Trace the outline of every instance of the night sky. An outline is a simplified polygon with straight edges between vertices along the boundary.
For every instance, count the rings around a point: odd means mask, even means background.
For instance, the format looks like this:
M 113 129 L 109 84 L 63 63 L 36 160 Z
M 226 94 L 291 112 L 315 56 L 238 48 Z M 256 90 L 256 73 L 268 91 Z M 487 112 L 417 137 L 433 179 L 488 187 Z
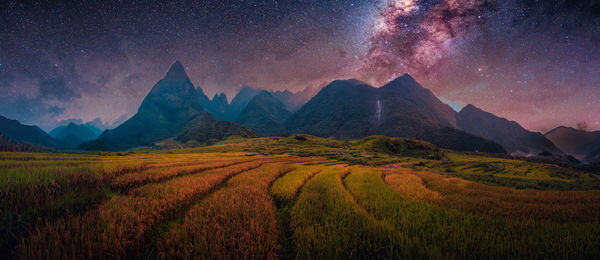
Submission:
M 547 131 L 559 125 L 584 126 L 591 130 L 600 128 L 600 3 L 596 1 L 475 0 L 297 1 L 114 1 L 41 2 L 35 3 L 0 0 L 0 114 L 26 123 L 39 125 L 48 130 L 62 120 L 77 119 L 85 122 L 98 118 L 108 126 L 133 115 L 152 86 L 161 79 L 175 59 L 183 63 L 193 83 L 211 97 L 217 92 L 225 92 L 230 99 L 242 85 L 266 89 L 299 91 L 307 87 L 321 87 L 334 79 L 356 78 L 377 86 L 407 72 L 442 99 L 456 107 L 471 103 L 485 110 L 518 122 L 530 130 Z

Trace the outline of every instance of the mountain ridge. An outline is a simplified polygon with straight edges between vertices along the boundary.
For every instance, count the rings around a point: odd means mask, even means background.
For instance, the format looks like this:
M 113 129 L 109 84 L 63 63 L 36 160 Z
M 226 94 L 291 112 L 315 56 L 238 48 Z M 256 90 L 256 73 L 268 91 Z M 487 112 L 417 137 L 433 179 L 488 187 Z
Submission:
M 96 140 L 82 144 L 80 148 L 87 150 L 123 150 L 135 147 L 146 146 L 151 146 L 158 141 L 179 136 L 183 130 L 190 131 L 194 129 L 200 131 L 209 129 L 197 125 L 197 121 L 192 121 L 201 115 L 205 123 L 218 127 L 212 130 L 231 132 L 229 128 L 243 130 L 234 124 L 222 123 L 218 119 L 204 115 L 205 110 L 201 104 L 204 94 L 196 89 L 185 72 L 182 64 L 177 60 L 169 69 L 164 78 L 156 83 L 142 102 L 135 115 L 114 129 L 103 132 Z M 223 137 L 220 132 L 202 135 L 207 138 L 218 137 Z M 199 142 L 208 141 L 199 139 L 201 135 L 192 138 Z M 194 126 L 189 126 L 190 122 Z
M 456 114 L 457 122 L 457 128 L 472 134 L 491 140 L 500 144 L 511 153 L 519 153 L 529 155 L 535 155 L 546 152 L 556 155 L 561 155 L 565 154 L 549 140 L 545 136 L 540 133 L 528 131 L 515 121 L 510 121 L 478 108 L 471 104 L 469 104 Z
M 594 152 L 600 148 L 600 131 L 587 131 L 564 126 L 559 126 L 547 132 L 544 136 L 554 143 L 558 147 L 562 149 L 566 153 L 586 162 L 592 160 L 589 158 L 595 157 Z
M 283 121 L 288 118 L 291 114 L 286 108 L 284 104 L 267 91 L 261 91 L 260 93 L 253 97 L 243 110 L 240 113 L 236 119 L 235 122 L 248 127 L 255 131 L 257 133 L 264 136 L 287 135 L 287 131 L 283 125 Z
M 406 74 L 377 89 L 356 79 L 342 80 L 335 80 L 325 87 L 305 105 L 287 119 L 285 123 L 286 128 L 292 133 L 303 133 L 327 138 L 332 137 L 340 139 L 354 139 L 377 134 L 393 137 L 416 138 L 430 142 L 437 146 L 444 148 L 473 151 L 504 152 L 503 148 L 499 145 L 489 141 L 452 128 L 452 109 L 440 101 L 428 90 L 422 87 Z

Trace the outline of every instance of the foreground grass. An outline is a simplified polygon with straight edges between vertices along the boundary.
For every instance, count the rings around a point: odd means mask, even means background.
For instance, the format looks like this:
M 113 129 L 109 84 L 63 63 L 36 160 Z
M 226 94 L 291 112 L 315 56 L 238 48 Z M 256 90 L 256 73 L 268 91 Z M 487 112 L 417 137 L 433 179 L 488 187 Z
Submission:
M 325 168 L 305 184 L 299 197 L 291 212 L 291 224 L 294 234 L 296 259 L 338 259 L 351 258 L 378 259 L 388 255 L 389 246 L 388 236 L 385 236 L 386 230 L 355 202 L 351 195 L 346 191 L 342 184 L 342 177 L 348 173 L 348 168 L 336 166 Z
M 271 187 L 270 192 L 278 203 L 290 202 L 294 200 L 299 190 L 305 183 L 309 179 L 319 172 L 321 171 L 322 165 L 311 165 L 309 166 L 303 165 L 299 166 L 295 166 L 298 167 L 293 171 L 283 176 L 275 181 Z
M 498 158 L 436 150 L 424 143 L 376 137 L 344 142 L 305 136 L 306 140 L 291 138 L 260 138 L 248 140 L 232 140 L 215 146 L 177 150 L 87 154 L 30 153 L 0 153 L 0 257 L 80 259 L 85 258 L 299 258 L 547 258 L 598 258 L 600 254 L 600 192 L 591 189 L 598 181 L 578 171 L 538 162 Z M 347 166 L 342 163 L 373 165 L 400 163 L 383 167 Z M 418 151 L 405 150 L 415 144 Z M 292 157 L 283 153 L 305 156 Z

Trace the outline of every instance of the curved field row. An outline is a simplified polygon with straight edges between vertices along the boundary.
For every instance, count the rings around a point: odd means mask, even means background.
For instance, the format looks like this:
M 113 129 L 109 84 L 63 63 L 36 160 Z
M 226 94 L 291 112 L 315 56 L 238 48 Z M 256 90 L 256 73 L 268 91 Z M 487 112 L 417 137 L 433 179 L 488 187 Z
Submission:
M 277 222 L 275 216 L 276 210 L 272 199 L 268 193 L 269 186 L 276 178 L 294 169 L 288 162 L 266 164 L 256 169 L 242 173 L 230 179 L 225 186 L 194 206 L 186 213 L 182 223 L 173 225 L 169 231 L 163 235 L 157 246 L 159 250 L 158 257 L 163 258 L 236 259 L 275 259 L 278 246 L 277 241 L 278 237 Z
M 296 169 L 284 175 L 276 180 L 270 187 L 270 193 L 276 203 L 277 209 L 276 217 L 279 230 L 280 231 L 279 240 L 280 247 L 278 251 L 279 258 L 290 259 L 294 256 L 294 249 L 293 232 L 290 224 L 291 222 L 291 209 L 296 198 L 300 190 L 308 180 L 321 171 L 321 167 L 330 161 L 322 161 L 320 162 L 311 162 L 298 165 Z
M 355 168 L 344 180 L 349 192 L 355 197 L 358 203 L 377 219 L 393 228 L 389 248 L 393 248 L 393 257 L 446 259 L 467 258 L 585 258 L 600 254 L 599 225 L 592 223 L 565 223 L 509 222 L 450 209 L 446 209 L 426 201 L 415 200 L 413 196 L 406 196 L 402 191 L 398 192 L 383 182 L 379 169 Z
M 305 184 L 291 212 L 291 224 L 293 231 L 295 246 L 294 250 L 297 259 L 338 259 L 351 258 L 378 259 L 388 257 L 389 243 L 386 228 L 374 219 L 354 201 L 353 197 L 347 192 L 342 183 L 342 177 L 348 173 L 348 167 L 333 166 L 323 168 L 321 172 L 316 175 Z
M 237 174 L 259 167 L 263 162 L 257 161 L 231 166 L 226 168 L 210 170 L 197 174 L 184 176 L 162 183 L 150 184 L 134 189 L 126 196 L 117 196 L 105 202 L 97 209 L 80 216 L 76 216 L 45 225 L 33 231 L 19 246 L 18 255 L 23 258 L 48 259 L 102 258 L 123 257 L 140 247 L 145 233 L 151 230 L 154 225 L 164 219 L 172 212 L 191 203 L 198 197 L 211 191 L 216 185 Z
M 311 163 L 310 166 L 300 165 L 296 166 L 295 170 L 288 173 L 277 179 L 270 188 L 270 192 L 274 198 L 276 202 L 280 203 L 289 202 L 295 199 L 299 190 L 306 182 L 308 180 L 320 171 L 321 166 Z
M 226 167 L 250 161 L 251 160 L 237 159 L 230 159 L 232 160 L 220 161 L 214 161 L 190 163 L 186 166 L 162 167 L 155 167 L 147 169 L 143 171 L 124 174 L 112 179 L 110 186 L 115 189 L 125 190 L 142 185 L 147 183 L 164 181 L 171 178 L 195 173 L 206 170 Z

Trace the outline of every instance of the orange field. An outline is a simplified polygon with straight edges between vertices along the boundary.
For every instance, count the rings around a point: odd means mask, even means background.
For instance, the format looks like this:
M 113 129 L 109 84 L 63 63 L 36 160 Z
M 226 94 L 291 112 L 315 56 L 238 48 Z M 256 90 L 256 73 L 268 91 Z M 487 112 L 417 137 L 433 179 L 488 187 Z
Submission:
M 100 155 L 3 153 L 0 168 L 0 189 L 3 209 L 1 246 L 3 258 L 37 259 L 174 258 L 198 259 L 359 258 L 592 258 L 600 256 L 600 190 L 577 190 L 567 191 L 518 189 L 483 184 L 429 171 L 405 168 L 408 164 L 379 167 L 351 166 L 317 157 L 267 156 L 245 153 L 133 153 L 119 156 Z

